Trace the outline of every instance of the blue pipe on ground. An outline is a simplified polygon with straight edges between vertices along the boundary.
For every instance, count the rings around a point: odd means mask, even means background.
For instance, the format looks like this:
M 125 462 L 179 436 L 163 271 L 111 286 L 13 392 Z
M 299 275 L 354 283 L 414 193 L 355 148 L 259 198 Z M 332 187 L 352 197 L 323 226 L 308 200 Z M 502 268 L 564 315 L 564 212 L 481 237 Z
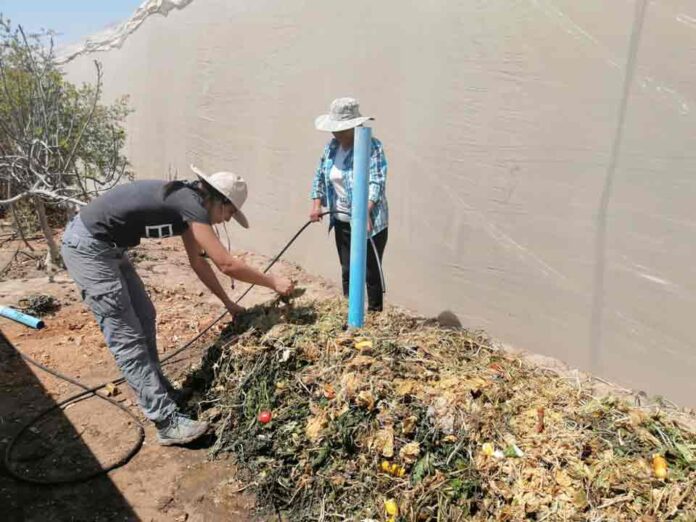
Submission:
M 40 329 L 44 327 L 45 323 L 40 319 L 23 313 L 10 307 L 6 307 L 2 306 L 0 309 L 0 316 L 10 319 L 35 329 Z
M 352 328 L 361 328 L 364 324 L 364 309 L 366 274 L 368 201 L 369 165 L 371 142 L 371 128 L 359 126 L 355 130 L 354 153 L 354 173 L 352 195 L 351 220 L 351 237 L 348 326 Z

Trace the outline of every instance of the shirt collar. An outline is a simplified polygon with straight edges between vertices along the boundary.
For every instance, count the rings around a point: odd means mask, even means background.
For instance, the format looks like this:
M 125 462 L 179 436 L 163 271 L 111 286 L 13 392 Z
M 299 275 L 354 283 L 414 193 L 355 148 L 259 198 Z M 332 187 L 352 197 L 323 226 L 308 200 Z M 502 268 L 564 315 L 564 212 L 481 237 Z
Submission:
M 332 138 L 331 143 L 330 141 L 329 147 L 330 155 L 333 157 L 338 149 L 340 145 L 339 141 L 335 138 Z M 350 153 L 352 151 L 353 147 L 352 147 L 346 152 Z

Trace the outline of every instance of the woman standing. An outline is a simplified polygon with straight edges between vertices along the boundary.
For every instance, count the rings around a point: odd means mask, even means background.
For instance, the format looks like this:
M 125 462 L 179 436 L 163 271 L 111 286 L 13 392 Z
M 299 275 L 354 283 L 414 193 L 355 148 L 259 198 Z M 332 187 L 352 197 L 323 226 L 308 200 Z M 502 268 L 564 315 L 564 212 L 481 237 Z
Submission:
M 314 177 L 311 196 L 313 203 L 310 215 L 311 220 L 316 221 L 321 220 L 322 206 L 335 213 L 330 215 L 330 229 L 335 228 L 335 240 L 342 273 L 343 294 L 348 297 L 350 266 L 350 249 L 351 235 L 350 214 L 352 201 L 354 128 L 374 118 L 361 116 L 358 101 L 352 98 L 338 98 L 331 103 L 329 113 L 318 117 L 315 121 L 316 130 L 331 132 L 334 136 L 325 147 Z M 386 185 L 387 162 L 381 142 L 372 137 L 369 163 L 368 232 L 376 247 L 379 258 L 379 264 L 372 248 L 368 242 L 366 279 L 368 299 L 368 311 L 383 311 L 383 291 L 379 268 L 388 238 L 388 207 L 385 189 Z
M 173 396 L 174 390 L 162 372 L 157 351 L 155 309 L 126 252 L 127 248 L 138 245 L 142 238 L 163 238 L 181 235 L 191 268 L 212 293 L 219 298 L 232 315 L 244 309 L 231 302 L 203 254 L 208 256 L 220 271 L 232 278 L 270 288 L 283 295 L 291 293 L 294 285 L 288 279 L 264 274 L 231 255 L 219 241 L 211 226 L 234 219 L 245 228 L 249 226 L 241 208 L 247 197 L 247 186 L 243 177 L 227 172 L 219 172 L 209 176 L 191 166 L 199 178 L 197 182 L 144 180 L 117 186 L 93 200 L 69 223 L 63 238 L 62 255 L 68 271 L 80 289 L 82 297 L 93 313 L 121 372 L 135 393 L 145 416 L 157 425 L 159 443 L 163 445 L 186 444 L 205 434 L 208 423 L 195 421 L 179 413 Z

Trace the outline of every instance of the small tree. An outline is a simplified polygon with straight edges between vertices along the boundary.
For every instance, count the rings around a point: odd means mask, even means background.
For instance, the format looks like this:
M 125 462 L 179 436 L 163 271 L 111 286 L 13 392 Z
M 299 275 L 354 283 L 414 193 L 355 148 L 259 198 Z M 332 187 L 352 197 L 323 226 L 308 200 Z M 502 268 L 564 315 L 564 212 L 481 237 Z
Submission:
M 100 104 L 102 89 L 102 66 L 95 60 L 96 84 L 78 87 L 65 80 L 64 75 L 57 65 L 51 32 L 26 34 L 20 25 L 15 28 L 0 13 L 0 207 L 10 205 L 16 229 L 22 236 L 22 226 L 14 207 L 21 201 L 28 202 L 37 219 L 48 246 L 47 264 L 60 264 L 60 254 L 45 212 L 47 202 L 72 210 L 131 175 L 128 162 L 122 151 L 125 141 L 124 121 L 129 112 L 126 96 L 109 105 Z

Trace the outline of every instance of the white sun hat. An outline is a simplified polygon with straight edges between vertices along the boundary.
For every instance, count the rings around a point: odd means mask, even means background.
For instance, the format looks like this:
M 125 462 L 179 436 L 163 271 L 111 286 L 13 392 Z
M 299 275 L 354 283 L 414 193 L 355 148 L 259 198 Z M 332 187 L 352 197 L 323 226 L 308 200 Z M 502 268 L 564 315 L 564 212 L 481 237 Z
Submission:
M 231 202 L 237 210 L 232 216 L 243 228 L 249 228 L 249 223 L 241 208 L 247 198 L 248 191 L 246 182 L 242 176 L 229 172 L 218 172 L 208 175 L 193 165 L 190 165 L 191 170 L 200 178 L 219 192 Z
M 316 129 L 321 131 L 336 132 L 350 129 L 359 126 L 369 120 L 373 120 L 375 118 L 362 116 L 359 110 L 359 105 L 356 99 L 348 97 L 345 97 L 336 99 L 331 103 L 329 113 L 316 117 L 315 124 Z

